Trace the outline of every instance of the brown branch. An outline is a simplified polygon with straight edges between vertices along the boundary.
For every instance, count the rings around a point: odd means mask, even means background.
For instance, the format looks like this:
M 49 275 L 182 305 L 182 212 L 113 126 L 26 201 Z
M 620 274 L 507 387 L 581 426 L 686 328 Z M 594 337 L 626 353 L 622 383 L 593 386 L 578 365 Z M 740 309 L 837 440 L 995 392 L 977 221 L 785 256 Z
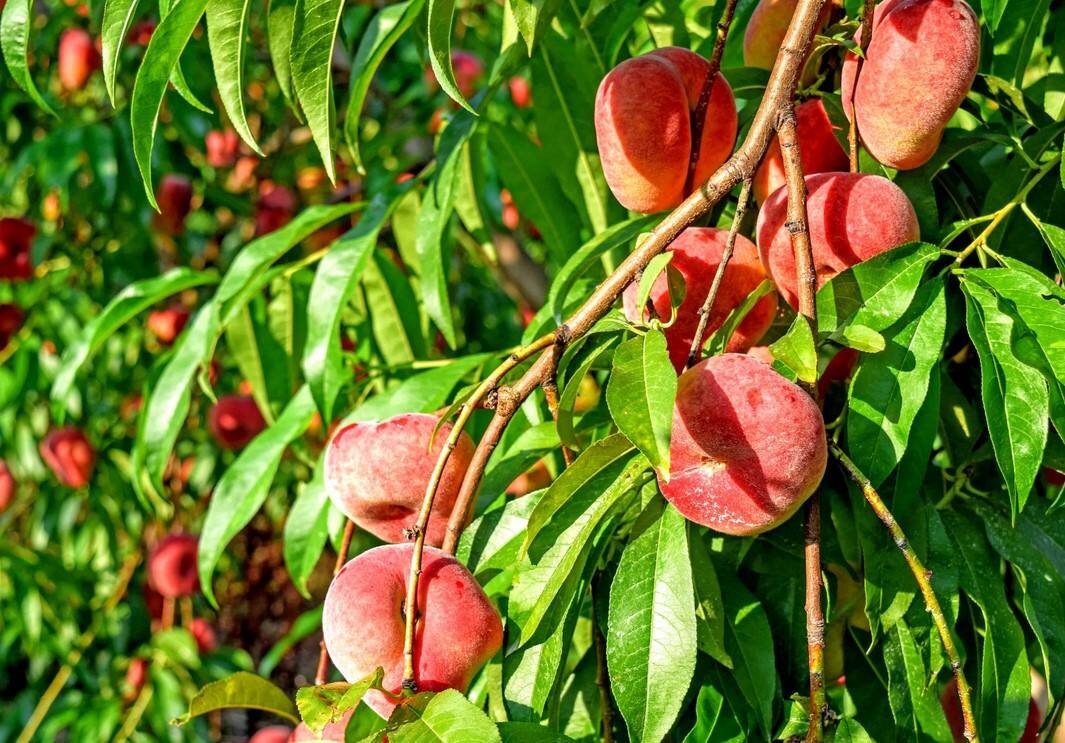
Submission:
M 720 289 L 727 266 L 733 255 L 738 232 L 749 202 L 749 197 L 752 183 L 750 179 L 744 179 L 738 199 L 736 209 L 722 256 L 706 298 L 698 311 L 699 319 L 698 325 L 690 347 L 686 368 L 693 366 L 699 359 L 703 339 L 708 323 L 713 304 Z
M 551 333 L 512 353 L 483 381 L 460 407 L 455 422 L 441 451 L 427 486 L 417 521 L 411 529 L 415 542 L 413 552 L 405 602 L 404 673 L 403 688 L 410 691 L 416 691 L 414 653 L 414 640 L 417 617 L 417 591 L 428 524 L 437 489 L 445 467 L 472 413 L 490 392 L 496 392 L 496 416 L 502 410 L 511 408 L 509 393 L 505 387 L 498 387 L 504 376 L 515 367 L 538 352 L 554 344 L 555 334 Z
M 613 708 L 611 700 L 610 686 L 606 655 L 606 641 L 598 622 L 595 604 L 595 593 L 596 587 L 593 583 L 591 590 L 591 614 L 594 649 L 596 660 L 596 684 L 598 688 L 600 698 L 601 740 L 605 743 L 613 743 Z
M 851 172 L 855 173 L 859 172 L 859 135 L 855 102 L 858 81 L 863 64 L 865 55 L 872 37 L 874 12 L 876 0 L 864 0 L 861 25 L 861 37 L 859 41 L 860 55 L 856 55 L 856 60 L 853 85 L 850 91 L 845 93 L 849 95 L 850 99 L 851 114 L 848 132 L 849 154 L 849 167 Z
M 823 741 L 823 724 L 826 706 L 824 675 L 824 617 L 821 595 L 822 580 L 821 571 L 821 549 L 820 500 L 819 493 L 815 492 L 807 502 L 804 529 L 805 601 L 809 678 L 809 726 L 806 740 L 810 743 Z
M 333 570 L 333 578 L 339 573 L 345 564 L 354 532 L 355 524 L 352 520 L 347 520 Z M 328 679 L 329 657 L 324 638 L 320 643 L 320 653 L 315 678 L 315 684 L 320 686 L 326 683 Z
M 971 701 L 971 689 L 964 674 L 961 660 L 942 609 L 931 584 L 932 572 L 926 569 L 909 542 L 904 532 L 869 480 L 835 442 L 830 441 L 828 447 L 850 477 L 858 486 L 864 497 L 880 520 L 888 529 L 894 542 L 903 555 L 920 589 L 927 609 L 932 617 L 941 639 L 955 678 L 962 712 L 964 737 L 969 741 L 978 742 Z

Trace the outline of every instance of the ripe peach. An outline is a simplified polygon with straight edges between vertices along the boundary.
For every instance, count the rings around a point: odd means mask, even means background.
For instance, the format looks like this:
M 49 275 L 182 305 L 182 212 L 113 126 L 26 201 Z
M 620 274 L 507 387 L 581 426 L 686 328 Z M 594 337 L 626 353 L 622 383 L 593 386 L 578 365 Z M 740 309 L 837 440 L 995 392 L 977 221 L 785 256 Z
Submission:
M 404 620 L 403 609 L 413 544 L 379 546 L 354 557 L 335 577 L 325 598 L 322 621 L 325 644 L 334 663 L 348 681 L 358 681 L 379 666 L 385 669 L 383 687 L 393 693 L 400 693 L 403 671 Z M 425 548 L 418 587 L 417 606 L 419 619 L 415 637 L 415 680 L 419 691 L 441 691 L 450 687 L 465 692 L 474 675 L 502 646 L 502 627 L 499 615 L 472 574 L 451 556 L 430 546 Z M 395 701 L 372 689 L 363 700 L 384 718 L 395 708 Z
M 942 692 L 940 701 L 949 725 L 955 743 L 965 743 L 963 719 L 960 702 L 958 697 L 956 680 L 952 677 Z M 1017 743 L 1038 743 L 1038 731 L 1042 721 L 1042 717 L 1035 699 L 1031 699 L 1029 703 L 1029 710 L 1025 728 Z
M 84 487 L 92 477 L 95 461 L 95 450 L 83 432 L 72 427 L 51 430 L 39 445 L 39 452 L 44 462 L 53 472 L 62 484 L 74 488 Z
M 455 48 L 451 53 L 451 61 L 457 85 L 463 96 L 468 99 L 477 92 L 477 86 L 484 73 L 484 65 L 480 58 L 475 54 Z M 432 92 L 438 89 L 439 85 L 431 65 L 425 69 L 425 78 L 428 88 Z
M 242 449 L 267 426 L 255 401 L 250 397 L 238 395 L 228 395 L 220 398 L 210 410 L 208 423 L 211 433 L 221 448 L 232 450 Z
M 1045 480 L 1048 485 L 1055 487 L 1059 487 L 1065 484 L 1065 474 L 1050 467 L 1044 467 L 1042 471 Z
M 0 303 L 0 350 L 6 347 L 10 340 L 18 331 L 23 323 L 24 317 L 22 310 L 16 305 L 11 303 Z
M 547 487 L 552 481 L 552 476 L 543 459 L 536 462 L 533 466 L 518 476 L 506 489 L 506 494 L 513 497 L 520 497 L 537 490 Z
M 873 35 L 855 87 L 854 81 L 857 58 L 850 53 L 844 63 L 841 86 L 845 112 L 852 116 L 852 95 L 861 140 L 872 156 L 885 165 L 900 169 L 913 169 L 927 162 L 938 147 L 944 129 L 970 89 L 978 67 L 980 51 L 980 30 L 976 15 L 964 0 L 903 0 L 880 4 L 874 16 Z
M 520 225 L 521 220 L 521 216 L 516 206 L 510 193 L 507 189 L 502 189 L 500 193 L 501 209 L 501 221 L 505 227 L 510 230 L 517 230 Z
M 356 709 L 352 708 L 343 714 L 337 721 L 327 724 L 317 736 L 305 723 L 300 723 L 286 740 L 290 743 L 309 743 L 313 741 L 319 743 L 344 743 L 347 725 Z
M 904 192 L 892 182 L 880 176 L 848 173 L 823 173 L 806 176 L 809 197 L 807 204 L 809 228 L 818 287 L 843 270 L 900 245 L 919 239 L 919 229 L 915 212 Z M 757 226 L 757 241 L 763 265 L 784 297 L 793 307 L 797 306 L 797 285 L 793 252 L 787 226 L 787 188 L 781 188 L 771 195 L 760 211 Z
M 176 174 L 166 174 L 160 181 L 157 200 L 160 210 L 154 217 L 153 221 L 157 229 L 165 234 L 175 236 L 184 233 L 185 220 L 190 211 L 193 192 L 192 185 L 189 179 L 182 175 Z
M 433 439 L 437 416 L 415 413 L 399 415 L 381 422 L 359 422 L 340 429 L 330 441 L 325 457 L 325 481 L 328 493 L 336 507 L 361 527 L 387 542 L 402 542 L 406 540 L 404 530 L 414 525 L 429 481 L 439 455 L 452 429 L 451 423 L 443 422 Z M 474 448 L 472 439 L 463 432 L 445 466 L 435 498 L 427 535 L 427 543 L 436 546 L 442 543 L 447 523 L 464 474 L 471 460 Z
M 198 543 L 195 537 L 182 533 L 175 533 L 167 536 L 158 543 L 149 555 L 147 569 L 150 586 L 165 598 L 174 598 L 191 595 L 198 591 L 200 585 L 197 570 L 197 553 Z
M 239 151 L 240 140 L 235 131 L 228 128 L 222 131 L 212 130 L 205 135 L 206 159 L 209 166 L 216 168 L 223 168 L 232 166 L 236 161 Z
M 174 305 L 161 310 L 152 311 L 149 315 L 147 321 L 147 327 L 158 339 L 163 345 L 169 345 L 174 342 L 189 320 L 190 314 L 185 308 Z
M 73 28 L 63 32 L 60 37 L 58 53 L 58 72 L 61 85 L 66 91 L 74 91 L 83 88 L 94 71 L 101 67 L 101 57 L 91 36 L 83 29 Z
M 709 358 L 688 370 L 679 379 L 672 426 L 670 481 L 658 480 L 663 494 L 686 518 L 725 534 L 755 535 L 784 523 L 817 488 L 826 469 L 827 449 L 824 424 L 818 405 L 804 391 L 752 356 L 731 353 Z
M 0 513 L 2 513 L 9 507 L 15 496 L 16 490 L 16 482 L 5 460 L 0 459 Z
M 132 45 L 147 46 L 151 39 L 157 25 L 155 20 L 148 19 L 135 23 L 127 36 L 127 42 Z
M 272 725 L 260 729 L 249 739 L 248 743 L 288 743 L 293 732 L 293 730 L 287 726 L 281 725 Z
M 127 670 L 125 679 L 128 689 L 125 696 L 128 700 L 134 698 L 139 694 L 147 679 L 149 662 L 145 659 L 140 657 L 131 659 Z
M 216 635 L 212 626 L 204 618 L 194 618 L 187 628 L 195 640 L 198 652 L 202 655 L 212 652 L 217 647 Z
M 532 104 L 531 87 L 527 79 L 519 76 L 514 76 L 508 80 L 508 87 L 511 99 L 516 106 L 520 108 L 529 108 Z
M 687 194 L 686 183 L 692 147 L 692 120 L 710 64 L 696 53 L 676 47 L 665 47 L 622 62 L 603 78 L 598 90 L 595 105 L 595 124 L 598 147 L 606 180 L 617 200 L 631 210 L 648 213 L 676 207 Z M 713 83 L 703 125 L 698 159 L 693 178 L 693 187 L 701 185 L 731 154 L 737 131 L 737 114 L 731 88 L 719 73 Z
M 255 218 L 255 234 L 261 236 L 277 230 L 289 223 L 293 217 L 297 206 L 296 197 L 287 187 L 265 182 L 260 190 L 260 196 L 256 205 Z
M 23 280 L 31 278 L 33 273 L 30 257 L 31 244 L 36 232 L 35 226 L 26 220 L 15 218 L 1 218 L 0 223 L 0 279 Z
M 745 66 L 772 69 L 781 47 L 798 0 L 760 0 L 751 15 L 744 35 L 742 52 Z M 820 29 L 828 19 L 832 4 L 826 4 L 818 25 Z
M 800 161 L 805 175 L 817 173 L 848 170 L 849 161 L 848 156 L 834 134 L 835 129 L 830 120 L 822 100 L 818 98 L 804 102 L 795 108 L 797 138 L 800 144 Z M 756 174 L 753 183 L 754 196 L 759 203 L 763 203 L 774 192 L 785 184 L 785 175 L 778 137 L 774 137 Z
M 700 319 L 698 313 L 708 294 L 727 242 L 728 231 L 714 228 L 688 228 L 672 243 L 673 258 L 670 265 L 679 271 L 685 282 L 686 289 L 674 324 L 665 330 L 671 360 L 678 372 L 683 369 Z M 723 325 L 728 316 L 766 277 L 754 244 L 744 236 L 737 235 L 734 251 L 710 314 L 704 339 Z M 776 295 L 768 294 L 758 301 L 733 334 L 728 347 L 729 351 L 745 351 L 760 339 L 771 324 L 777 308 Z M 671 303 L 667 278 L 663 273 L 657 278 L 649 296 L 660 318 L 669 319 L 671 312 Z M 637 308 L 638 282 L 632 282 L 622 295 L 625 313 L 630 322 L 639 322 L 644 308 Z

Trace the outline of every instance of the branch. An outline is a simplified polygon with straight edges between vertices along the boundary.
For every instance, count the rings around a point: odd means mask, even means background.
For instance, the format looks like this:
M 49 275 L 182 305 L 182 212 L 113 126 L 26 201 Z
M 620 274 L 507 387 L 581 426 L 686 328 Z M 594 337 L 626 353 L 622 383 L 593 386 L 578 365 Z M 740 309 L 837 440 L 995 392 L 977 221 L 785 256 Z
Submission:
M 866 500 L 883 524 L 888 528 L 893 540 L 902 553 L 916 581 L 924 599 L 925 605 L 932 617 L 941 639 L 955 678 L 962 711 L 964 736 L 966 740 L 976 742 L 977 738 L 972 708 L 970 687 L 965 677 L 961 661 L 944 614 L 931 584 L 932 573 L 924 567 L 899 524 L 870 482 L 835 442 L 830 441 L 829 446 L 832 453 L 853 481 L 857 484 Z
M 872 38 L 874 13 L 876 0 L 864 0 L 861 23 L 862 33 L 859 41 L 860 55 L 856 55 L 856 61 L 853 85 L 849 93 L 851 108 L 850 124 L 848 132 L 849 154 L 849 170 L 854 173 L 859 172 L 859 135 L 855 102 L 858 81 L 866 53 Z
M 343 567 L 349 552 L 355 526 L 353 521 L 347 520 L 341 543 L 334 566 L 333 575 L 334 579 Z M 328 679 L 329 655 L 324 639 L 320 643 L 320 654 L 315 679 L 315 684 L 320 686 L 326 683 Z

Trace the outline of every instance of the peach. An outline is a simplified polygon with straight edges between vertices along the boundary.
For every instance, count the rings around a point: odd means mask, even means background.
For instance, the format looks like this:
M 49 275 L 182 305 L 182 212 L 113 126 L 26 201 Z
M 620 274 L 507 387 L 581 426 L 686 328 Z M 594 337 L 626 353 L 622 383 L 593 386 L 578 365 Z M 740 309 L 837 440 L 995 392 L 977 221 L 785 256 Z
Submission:
M 232 166 L 236 161 L 239 151 L 240 139 L 233 129 L 225 129 L 224 131 L 212 130 L 205 135 L 206 159 L 209 166 L 216 168 L 223 168 Z
M 166 174 L 160 181 L 157 201 L 160 211 L 154 216 L 153 221 L 157 229 L 165 234 L 174 236 L 184 233 L 185 220 L 190 211 L 193 192 L 192 185 L 189 179 L 182 175 L 176 174 Z
M 904 192 L 894 183 L 880 176 L 848 173 L 823 173 L 806 176 L 808 223 L 818 288 L 841 271 L 893 248 L 919 239 L 919 229 L 915 212 Z M 781 188 L 771 195 L 760 211 L 757 226 L 757 241 L 763 265 L 784 297 L 793 308 L 798 305 L 794 258 L 787 223 L 787 188 Z
M 957 681 L 952 677 L 942 692 L 940 701 L 955 743 L 965 743 L 963 719 L 960 702 L 957 691 Z M 1038 743 L 1038 731 L 1042 721 L 1042 716 L 1034 698 L 1029 701 L 1029 711 L 1025 727 L 1022 734 L 1016 743 Z
M 132 45 L 147 46 L 155 30 L 157 23 L 153 20 L 148 19 L 140 21 L 133 25 L 127 36 L 127 43 Z
M 1048 485 L 1055 487 L 1060 487 L 1065 484 L 1065 473 L 1059 471 L 1049 467 L 1044 467 L 1042 471 L 1045 480 Z
M 21 309 L 17 305 L 10 303 L 0 303 L 0 350 L 6 347 L 12 337 L 16 334 L 22 325 L 24 319 L 24 315 Z
M 407 539 L 404 530 L 414 525 L 428 484 L 440 453 L 452 429 L 451 423 L 443 422 L 433 439 L 433 431 L 438 419 L 433 415 L 416 413 L 399 415 L 381 422 L 359 422 L 340 429 L 330 441 L 325 457 L 325 480 L 327 491 L 335 506 L 362 528 L 388 542 L 402 542 Z M 436 494 L 426 537 L 428 545 L 440 546 L 464 474 L 473 455 L 474 443 L 464 432 L 460 437 L 445 466 Z
M 125 679 L 128 688 L 126 694 L 127 699 L 135 698 L 140 692 L 147 680 L 149 662 L 143 658 L 134 658 L 130 660 Z
M 881 4 L 874 15 L 873 34 L 855 87 L 856 56 L 849 54 L 844 62 L 841 87 L 845 111 L 849 118 L 856 113 L 860 138 L 873 157 L 883 164 L 898 169 L 912 169 L 926 163 L 938 147 L 945 127 L 967 94 L 974 80 L 980 57 L 980 30 L 976 15 L 964 0 L 897 0 Z
M 285 740 L 289 743 L 309 743 L 313 741 L 321 743 L 345 743 L 346 726 L 354 713 L 355 707 L 345 712 L 337 721 L 327 724 L 317 735 L 304 723 L 300 723 Z
M 255 217 L 255 234 L 261 236 L 277 230 L 289 223 L 293 217 L 297 207 L 296 196 L 287 187 L 266 182 L 260 190 L 260 196 L 256 204 Z
M 187 310 L 179 306 L 172 306 L 161 310 L 157 310 L 150 313 L 147 320 L 147 327 L 158 339 L 163 345 L 170 345 L 174 342 L 189 320 L 190 314 Z
M 256 403 L 251 397 L 239 395 L 227 395 L 218 399 L 209 412 L 208 426 L 217 443 L 224 449 L 235 450 L 242 449 L 267 426 Z
M 502 189 L 500 193 L 501 209 L 501 221 L 506 228 L 512 231 L 517 230 L 520 225 L 521 219 L 520 213 L 516 206 L 510 193 L 507 189 Z
M 511 99 L 517 108 L 527 108 L 532 105 L 531 88 L 529 82 L 525 78 L 518 76 L 514 76 L 508 80 L 508 87 Z
M 217 646 L 216 634 L 212 626 L 204 618 L 194 618 L 187 628 L 195 640 L 198 652 L 202 655 L 212 652 Z
M 198 542 L 195 537 L 182 533 L 175 533 L 167 536 L 158 543 L 149 555 L 147 567 L 148 579 L 152 588 L 165 598 L 175 598 L 192 595 L 198 591 L 200 585 L 197 570 L 197 556 Z
M 769 70 L 774 66 L 796 6 L 798 0 L 760 0 L 751 15 L 745 30 L 742 49 L 744 65 Z M 824 9 L 818 27 L 822 27 L 828 19 L 831 9 L 831 4 L 827 3 Z
M 598 147 L 606 180 L 617 200 L 628 209 L 648 213 L 675 207 L 691 192 L 687 180 L 692 147 L 692 121 L 710 64 L 698 54 L 676 47 L 665 47 L 622 62 L 606 75 L 599 86 L 595 103 L 595 124 Z M 703 124 L 698 159 L 692 180 L 692 188 L 702 184 L 730 155 L 737 132 L 737 114 L 731 88 L 719 73 L 714 80 Z
M 72 427 L 51 430 L 39 445 L 39 452 L 44 462 L 53 472 L 62 484 L 68 487 L 79 488 L 87 485 L 91 478 L 95 463 L 95 450 L 83 432 Z
M 84 30 L 75 28 L 64 31 L 60 37 L 58 52 L 58 73 L 61 86 L 69 92 L 82 89 L 94 71 L 101 67 L 101 57 L 91 36 Z
M 826 468 L 827 446 L 823 418 L 815 401 L 801 389 L 752 356 L 731 353 L 706 359 L 680 376 L 673 415 L 669 482 L 659 479 L 662 494 L 688 519 L 723 533 L 744 536 L 758 534 L 784 523 L 818 487 Z
M 16 482 L 5 460 L 0 459 L 0 513 L 3 513 L 10 505 L 14 499 L 16 491 Z
M 506 489 L 506 495 L 513 497 L 520 497 L 532 492 L 546 487 L 551 484 L 553 478 L 545 463 L 544 459 L 540 459 L 533 466 L 518 476 Z
M 26 220 L 15 218 L 1 218 L 0 223 L 0 279 L 17 280 L 25 280 L 31 278 L 33 274 L 30 252 L 31 244 L 36 232 L 35 226 Z
M 708 294 L 726 245 L 728 231 L 702 227 L 685 229 L 672 244 L 673 258 L 670 265 L 679 271 L 685 282 L 685 293 L 673 325 L 665 330 L 670 358 L 678 372 L 684 369 L 700 317 L 698 313 Z M 704 339 L 723 325 L 728 316 L 766 277 L 755 245 L 743 235 L 737 235 L 733 255 L 728 265 L 709 317 Z M 758 301 L 734 332 L 728 346 L 729 351 L 745 351 L 760 339 L 771 324 L 777 308 L 776 295 L 768 294 Z M 666 274 L 661 274 L 654 283 L 650 296 L 658 316 L 666 321 L 671 315 L 671 303 Z M 625 313 L 630 322 L 639 322 L 644 308 L 637 308 L 638 282 L 632 282 L 622 295 Z
M 849 158 L 834 134 L 835 129 L 830 120 L 822 100 L 818 98 L 804 102 L 795 108 L 796 130 L 800 148 L 800 160 L 805 176 L 817 173 L 848 170 Z M 774 192 L 785 184 L 785 175 L 778 137 L 774 137 L 754 178 L 753 185 L 754 196 L 758 203 L 763 203 Z
M 282 725 L 272 725 L 260 729 L 249 739 L 248 743 L 288 743 L 288 742 L 293 731 L 290 727 Z
M 374 547 L 351 560 L 334 578 L 325 598 L 322 621 L 324 639 L 331 658 L 346 679 L 354 683 L 381 666 L 384 670 L 383 689 L 400 694 L 404 665 L 404 608 L 413 544 Z M 453 557 L 437 549 L 425 547 L 417 594 L 418 621 L 415 638 L 415 679 L 418 691 L 441 691 L 450 687 L 464 693 L 475 674 L 502 646 L 502 626 L 499 615 L 472 574 Z M 363 700 L 382 717 L 388 717 L 396 701 L 373 689 Z

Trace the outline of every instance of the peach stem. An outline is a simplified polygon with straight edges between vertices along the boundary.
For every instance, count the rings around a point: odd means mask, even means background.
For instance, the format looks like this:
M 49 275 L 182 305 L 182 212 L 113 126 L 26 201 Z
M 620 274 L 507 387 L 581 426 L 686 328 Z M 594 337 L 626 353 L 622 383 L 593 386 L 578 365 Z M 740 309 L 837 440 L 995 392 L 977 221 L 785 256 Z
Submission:
M 349 552 L 355 526 L 353 521 L 347 519 L 334 566 L 333 574 L 334 578 L 344 566 Z M 320 654 L 315 679 L 315 684 L 320 686 L 326 683 L 328 678 L 329 657 L 324 638 L 320 643 Z
M 559 402 L 557 384 L 557 377 L 553 374 L 542 386 L 545 394 L 545 398 L 550 412 L 555 423 L 557 424 L 558 416 L 558 406 Z M 573 452 L 566 446 L 560 443 L 560 447 L 565 465 L 567 467 L 573 463 Z

